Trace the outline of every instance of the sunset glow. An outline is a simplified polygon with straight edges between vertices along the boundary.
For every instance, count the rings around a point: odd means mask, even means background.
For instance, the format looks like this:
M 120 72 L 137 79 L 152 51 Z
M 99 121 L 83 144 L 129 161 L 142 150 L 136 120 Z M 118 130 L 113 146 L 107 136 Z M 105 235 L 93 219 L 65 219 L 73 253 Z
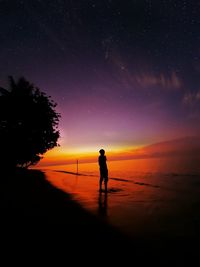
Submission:
M 71 150 L 62 148 L 62 149 L 58 147 L 46 153 L 43 159 L 38 165 L 40 168 L 40 166 L 56 164 L 73 163 L 75 163 L 78 159 L 80 163 L 87 162 L 96 162 L 98 155 L 98 151 L 102 148 L 98 146 L 93 146 L 95 147 L 86 147 L 78 149 L 79 148 L 75 148 Z M 113 146 L 112 148 L 111 146 L 108 148 L 104 147 L 105 150 L 106 148 L 106 153 L 109 157 L 109 159 L 116 160 L 123 156 L 124 157 L 128 156 L 129 154 L 133 155 L 132 149 L 129 147 L 124 147 L 118 148 Z M 135 151 L 138 148 L 134 148 Z M 134 153 L 137 154 L 137 152 Z
M 129 1 L 125 4 L 119 1 L 58 1 L 52 1 L 47 5 L 41 1 L 14 1 L 11 9 L 17 11 L 7 16 L 7 12 L 0 17 L 2 28 L 1 70 L 0 79 L 2 85 L 6 84 L 6 75 L 24 76 L 58 103 L 56 110 L 61 114 L 59 128 L 61 136 L 59 142 L 61 146 L 47 153 L 41 163 L 57 161 L 73 160 L 77 158 L 85 158 L 90 159 L 96 157 L 100 148 L 104 148 L 111 157 L 122 153 L 127 154 L 136 149 L 153 144 L 200 134 L 200 85 L 199 18 L 195 13 L 198 9 L 192 3 L 179 1 L 170 2 L 164 1 Z M 10 8 L 9 4 L 5 2 L 3 6 L 6 10 Z
M 6 264 L 14 260 L 16 266 L 20 266 L 24 262 L 35 262 L 40 265 L 55 262 L 55 266 L 64 265 L 83 265 L 138 266 L 170 266 L 176 262 L 180 266 L 198 266 L 199 258 L 200 224 L 200 1 L 183 0 L 0 0 L 0 103 L 1 199 L 0 203 L 1 221 L 1 237 L 2 249 Z

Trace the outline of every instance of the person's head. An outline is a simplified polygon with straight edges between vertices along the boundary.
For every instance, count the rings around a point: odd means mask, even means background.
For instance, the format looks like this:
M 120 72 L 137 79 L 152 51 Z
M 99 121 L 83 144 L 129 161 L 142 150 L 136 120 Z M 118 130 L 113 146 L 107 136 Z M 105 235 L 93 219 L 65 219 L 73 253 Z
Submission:
M 102 156 L 105 154 L 105 150 L 104 149 L 100 149 L 99 152 Z

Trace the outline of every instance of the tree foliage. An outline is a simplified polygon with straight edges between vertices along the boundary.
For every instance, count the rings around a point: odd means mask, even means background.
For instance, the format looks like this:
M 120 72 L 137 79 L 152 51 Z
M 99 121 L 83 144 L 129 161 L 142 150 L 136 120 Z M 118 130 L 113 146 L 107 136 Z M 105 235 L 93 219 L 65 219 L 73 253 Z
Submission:
M 0 133 L 1 161 L 4 165 L 8 165 L 26 167 L 37 163 L 46 151 L 58 145 L 57 140 L 58 142 L 59 134 L 58 126 L 60 115 L 54 110 L 57 104 L 48 96 L 39 89 L 22 77 L 16 82 L 10 75 L 9 80 L 9 89 L 0 88 Z

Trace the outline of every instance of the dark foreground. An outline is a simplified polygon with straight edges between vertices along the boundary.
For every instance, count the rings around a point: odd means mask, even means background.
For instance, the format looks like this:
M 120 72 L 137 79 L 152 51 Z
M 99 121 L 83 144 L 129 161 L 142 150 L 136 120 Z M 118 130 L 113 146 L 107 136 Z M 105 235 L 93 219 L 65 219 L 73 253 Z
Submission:
M 150 240 L 147 238 L 144 240 L 132 239 L 123 235 L 116 229 L 83 210 L 79 205 L 71 200 L 69 195 L 55 188 L 46 181 L 43 173 L 36 170 L 18 170 L 14 172 L 5 171 L 1 178 L 1 200 L 0 204 L 1 212 L 1 261 L 6 260 L 7 266 L 10 261 L 14 261 L 15 265 L 24 263 L 28 266 L 34 264 L 47 264 L 55 262 L 56 266 L 65 265 L 84 264 L 95 265 L 101 263 L 106 264 L 109 262 L 113 264 L 121 263 L 132 266 L 144 263 L 162 266 L 167 266 L 177 263 L 178 265 L 188 262 L 189 265 L 196 261 L 196 265 L 199 260 L 199 244 L 198 239 L 177 240 L 172 237 L 161 239 Z

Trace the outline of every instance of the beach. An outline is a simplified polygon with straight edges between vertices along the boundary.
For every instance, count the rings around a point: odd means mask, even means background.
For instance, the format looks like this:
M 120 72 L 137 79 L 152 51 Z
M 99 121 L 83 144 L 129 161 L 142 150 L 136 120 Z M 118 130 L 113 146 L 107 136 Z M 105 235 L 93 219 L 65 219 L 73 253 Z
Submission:
M 107 194 L 98 192 L 98 168 L 97 164 L 80 164 L 78 176 L 75 171 L 76 166 L 71 165 L 67 166 L 53 166 L 45 172 L 48 181 L 56 187 L 70 194 L 73 199 L 89 212 L 104 220 L 132 238 L 147 238 L 152 239 L 169 237 L 176 238 L 195 238 L 199 233 L 199 212 L 198 208 L 200 192 L 199 181 L 200 177 L 198 164 L 195 166 L 182 161 L 183 159 L 179 160 L 179 165 L 173 158 L 172 162 L 166 159 L 153 159 L 149 160 L 140 160 L 118 161 L 110 163 L 109 190 Z
M 142 173 L 131 164 L 135 171 L 130 178 L 129 162 L 122 163 L 126 168 L 126 175 L 121 176 L 117 168 L 121 168 L 119 162 L 110 163 L 109 189 L 108 193 L 98 191 L 98 171 L 95 164 L 80 166 L 78 176 L 75 172 L 75 166 L 56 166 L 45 168 L 41 171 L 37 170 L 19 170 L 14 173 L 5 174 L 2 181 L 1 192 L 2 199 L 1 203 L 2 225 L 2 240 L 5 250 L 10 253 L 17 252 L 18 256 L 20 251 L 32 258 L 46 255 L 49 261 L 49 255 L 67 259 L 73 257 L 74 262 L 80 258 L 73 255 L 85 254 L 85 260 L 90 261 L 91 254 L 99 258 L 100 262 L 104 262 L 103 251 L 113 262 L 121 260 L 125 261 L 131 258 L 138 262 L 161 262 L 175 259 L 179 262 L 186 261 L 185 257 L 195 257 L 197 248 L 196 244 L 199 240 L 199 224 L 200 214 L 199 209 L 200 197 L 199 190 L 200 186 L 198 172 L 187 174 L 170 172 L 170 176 L 160 170 L 156 172 L 150 171 L 151 167 L 144 168 Z
M 2 255 L 6 257 L 6 262 L 13 260 L 13 257 L 21 261 L 26 261 L 28 256 L 29 260 L 36 260 L 41 262 L 42 259 L 49 263 L 55 257 L 58 261 L 64 258 L 67 262 L 73 258 L 74 263 L 80 261 L 79 256 L 88 251 L 99 254 L 99 244 L 104 243 L 104 249 L 109 249 L 111 245 L 123 243 L 126 239 L 117 231 L 105 223 L 101 222 L 94 216 L 82 209 L 80 205 L 70 199 L 69 195 L 53 187 L 46 180 L 44 175 L 41 171 L 33 170 L 17 170 L 17 171 L 5 174 L 2 182 L 1 191 L 1 233 Z M 89 263 L 91 259 L 86 260 Z

